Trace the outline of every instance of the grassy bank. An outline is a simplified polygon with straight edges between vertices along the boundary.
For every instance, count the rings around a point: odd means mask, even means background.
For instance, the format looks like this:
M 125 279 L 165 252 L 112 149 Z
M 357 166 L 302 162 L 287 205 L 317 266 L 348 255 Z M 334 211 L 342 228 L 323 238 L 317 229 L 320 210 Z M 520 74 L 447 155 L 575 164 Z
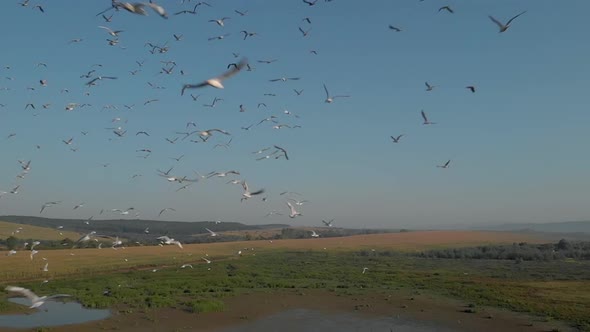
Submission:
M 223 309 L 223 298 L 254 290 L 265 291 L 284 289 L 325 289 L 340 295 L 352 295 L 366 293 L 385 293 L 396 290 L 433 293 L 464 300 L 471 305 L 471 310 L 475 312 L 483 305 L 506 308 L 511 310 L 530 313 L 549 319 L 555 319 L 567 321 L 583 330 L 590 330 L 590 262 L 571 261 L 521 262 L 494 260 L 452 260 L 411 257 L 407 255 L 390 251 L 365 251 L 343 252 L 287 250 L 276 250 L 253 254 L 249 252 L 243 256 L 209 264 L 195 263 L 193 268 L 167 267 L 156 270 L 128 271 L 96 276 L 89 275 L 72 278 L 55 279 L 43 285 L 38 281 L 22 284 L 43 295 L 56 292 L 72 294 L 86 306 L 99 308 L 112 307 L 127 311 L 149 308 L 169 307 L 194 312 L 217 311 Z M 4 304 L 0 304 L 0 310 L 7 308 Z M 368 268 L 365 274 L 361 273 L 364 267 Z

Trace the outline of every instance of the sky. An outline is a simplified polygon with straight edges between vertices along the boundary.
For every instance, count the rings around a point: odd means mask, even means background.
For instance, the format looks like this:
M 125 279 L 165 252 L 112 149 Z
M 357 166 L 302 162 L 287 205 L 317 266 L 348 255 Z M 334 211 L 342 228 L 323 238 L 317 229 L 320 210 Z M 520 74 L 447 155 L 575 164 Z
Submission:
M 7 193 L 0 196 L 0 215 L 27 215 L 60 218 L 103 219 L 132 218 L 186 221 L 220 220 L 257 224 L 278 223 L 321 227 L 321 220 L 335 219 L 334 226 L 362 228 L 435 228 L 442 225 L 585 220 L 589 219 L 590 159 L 586 146 L 590 140 L 587 83 L 590 76 L 590 46 L 587 42 L 589 1 L 577 0 L 558 4 L 547 0 L 450 1 L 426 0 L 372 1 L 320 0 L 312 7 L 301 1 L 209 1 L 212 7 L 198 6 L 196 15 L 173 13 L 192 9 L 197 2 L 161 1 L 170 18 L 164 19 L 148 8 L 146 16 L 111 10 L 112 22 L 95 15 L 110 6 L 111 1 L 47 1 L 31 0 L 27 7 L 12 1 L 3 2 L 0 17 L 5 27 L 0 65 L 0 194 L 20 185 L 17 194 Z M 218 75 L 245 56 L 252 67 L 224 81 L 225 89 L 203 88 L 180 94 L 183 84 L 195 84 Z M 241 175 L 206 179 L 177 192 L 185 183 L 170 183 L 156 172 L 174 167 L 171 175 L 193 179 L 213 171 L 238 170 Z M 215 128 L 226 130 L 231 136 L 216 133 L 206 142 L 194 143 L 196 134 L 184 140 L 175 133 Z M 255 151 L 276 145 L 286 148 L 290 158 L 256 160 Z M 265 193 L 242 202 L 242 186 L 225 183 L 232 179 L 246 180 L 252 191 L 263 188 Z M 502 34 L 487 15 L 504 22 L 525 10 Z M 308 202 L 295 206 L 303 215 L 290 219 L 287 198 Z M 114 47 L 106 41 L 113 38 L 99 25 L 122 31 Z M 325 104 L 324 83 L 332 95 L 350 95 Z M 168 46 L 168 52 L 151 54 L 148 43 Z M 31 169 L 22 179 L 19 161 L 31 161 Z M 175 61 L 173 73 L 162 73 L 163 61 Z M 89 87 L 84 84 L 97 76 L 114 76 Z M 421 109 L 436 125 L 422 125 Z M 280 77 L 298 77 L 299 81 L 269 82 Z M 91 104 L 66 112 L 68 103 Z M 135 208 L 127 217 L 110 210 Z M 223 27 L 208 21 L 228 16 Z M 119 138 L 112 129 L 120 126 L 127 133 Z M 223 98 L 214 108 L 204 107 L 215 98 Z M 241 30 L 259 34 L 243 40 Z M 59 201 L 39 214 L 42 204 Z M 223 39 L 208 42 L 208 38 L 230 33 Z M 145 159 L 139 149 L 149 149 L 153 152 Z M 259 121 L 274 115 L 277 123 Z M 273 129 L 278 124 L 302 127 Z M 455 13 L 438 10 L 448 4 Z M 404 134 L 398 144 L 389 137 Z M 425 81 L 437 87 L 426 92 Z M 231 140 L 229 148 L 214 146 Z M 400 33 L 388 28 L 389 24 L 402 29 Z M 94 69 L 92 78 L 80 77 Z M 157 215 L 164 207 L 176 209 Z M 464 88 L 476 85 L 475 94 Z M 257 61 L 277 59 L 268 65 Z M 165 140 L 180 137 L 173 145 Z M 297 28 L 310 31 L 305 37 Z M 438 168 L 448 160 L 449 168 Z M 172 34 L 183 35 L 177 42 Z M 186 126 L 195 121 L 197 128 Z

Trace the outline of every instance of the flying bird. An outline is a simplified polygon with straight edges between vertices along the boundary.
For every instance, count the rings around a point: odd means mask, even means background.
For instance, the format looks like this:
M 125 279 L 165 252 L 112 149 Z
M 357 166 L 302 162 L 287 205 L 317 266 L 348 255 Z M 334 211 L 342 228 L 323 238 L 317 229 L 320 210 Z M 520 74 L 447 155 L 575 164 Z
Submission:
M 476 87 L 474 86 L 467 86 L 464 88 L 468 89 L 473 93 L 475 93 L 476 89 Z
M 445 10 L 450 13 L 454 13 L 454 11 L 449 7 L 451 6 L 442 6 L 444 7 L 440 7 L 438 11 L 441 12 L 439 11 Z
M 289 202 L 286 202 L 290 210 L 289 218 L 294 218 L 298 216 L 299 216 L 303 215 L 295 209 L 293 205 Z
M 511 22 L 518 17 L 527 12 L 525 11 L 522 12 L 516 15 L 507 21 L 505 25 L 490 15 L 488 16 L 499 28 L 499 33 L 505 32 L 510 26 Z
M 229 78 L 237 73 L 246 66 L 247 62 L 247 58 L 243 58 L 238 64 L 237 66 L 227 71 L 221 75 L 207 80 L 201 83 L 193 85 L 191 84 L 186 84 L 182 87 L 181 94 L 182 96 L 187 88 L 188 89 L 200 88 L 202 87 L 211 86 L 219 89 L 223 89 L 222 81 Z
M 423 125 L 428 125 L 437 124 L 434 122 L 430 122 L 427 117 L 425 112 L 422 109 L 421 114 L 421 115 L 423 119 L 424 120 Z
M 4 289 L 7 291 L 14 292 L 18 293 L 27 298 L 31 301 L 31 306 L 28 308 L 35 308 L 39 307 L 45 303 L 46 301 L 51 300 L 57 298 L 67 297 L 71 297 L 71 295 L 65 294 L 57 294 L 49 296 L 44 296 L 40 297 L 28 289 L 20 287 L 12 286 L 8 286 Z
M 330 96 L 330 94 L 325 84 L 323 84 L 323 85 L 326 95 L 325 103 L 332 103 L 336 97 L 337 98 L 350 97 L 349 95 L 342 95 L 334 96 Z
M 448 160 L 445 164 L 441 165 L 437 165 L 438 168 L 445 168 L 443 169 L 449 168 L 449 167 L 451 160 Z
M 218 234 L 207 228 L 205 228 L 210 234 L 210 236 L 214 237 L 218 235 Z
M 399 143 L 399 141 L 404 135 L 402 134 L 396 137 L 392 136 L 389 137 L 392 139 L 393 143 Z

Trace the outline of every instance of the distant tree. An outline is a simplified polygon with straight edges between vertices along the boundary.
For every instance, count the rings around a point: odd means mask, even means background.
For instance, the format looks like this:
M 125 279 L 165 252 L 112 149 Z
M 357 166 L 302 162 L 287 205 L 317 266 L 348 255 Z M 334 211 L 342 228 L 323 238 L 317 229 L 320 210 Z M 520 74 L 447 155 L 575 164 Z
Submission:
M 11 236 L 6 239 L 6 245 L 9 250 L 12 250 L 16 248 L 18 240 L 16 237 L 12 236 Z
M 561 239 L 558 243 L 557 245 L 557 249 L 560 250 L 571 250 L 572 248 L 572 246 L 570 242 L 565 239 Z

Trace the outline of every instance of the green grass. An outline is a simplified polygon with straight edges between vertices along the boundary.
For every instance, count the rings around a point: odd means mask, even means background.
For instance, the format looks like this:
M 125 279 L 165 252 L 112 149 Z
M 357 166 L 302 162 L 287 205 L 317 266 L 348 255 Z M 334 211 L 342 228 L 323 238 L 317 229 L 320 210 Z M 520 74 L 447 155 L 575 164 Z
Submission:
M 380 293 L 402 290 L 425 292 L 460 299 L 472 305 L 476 312 L 481 305 L 503 308 L 569 322 L 583 330 L 590 330 L 590 262 L 553 261 L 545 262 L 524 262 L 516 265 L 514 261 L 486 260 L 453 260 L 418 258 L 390 251 L 376 252 L 281 251 L 276 250 L 209 264 L 197 264 L 194 269 L 163 268 L 157 271 L 130 271 L 98 276 L 80 276 L 75 278 L 57 279 L 43 285 L 38 282 L 23 284 L 41 295 L 57 292 L 71 294 L 86 306 L 99 308 L 112 307 L 127 310 L 168 307 L 197 313 L 223 310 L 223 298 L 254 290 L 321 289 L 344 295 Z M 0 311 L 4 310 L 6 302 L 0 301 Z M 105 289 L 111 290 L 108 296 L 102 295 Z M 367 273 L 361 274 L 363 267 L 369 267 Z

